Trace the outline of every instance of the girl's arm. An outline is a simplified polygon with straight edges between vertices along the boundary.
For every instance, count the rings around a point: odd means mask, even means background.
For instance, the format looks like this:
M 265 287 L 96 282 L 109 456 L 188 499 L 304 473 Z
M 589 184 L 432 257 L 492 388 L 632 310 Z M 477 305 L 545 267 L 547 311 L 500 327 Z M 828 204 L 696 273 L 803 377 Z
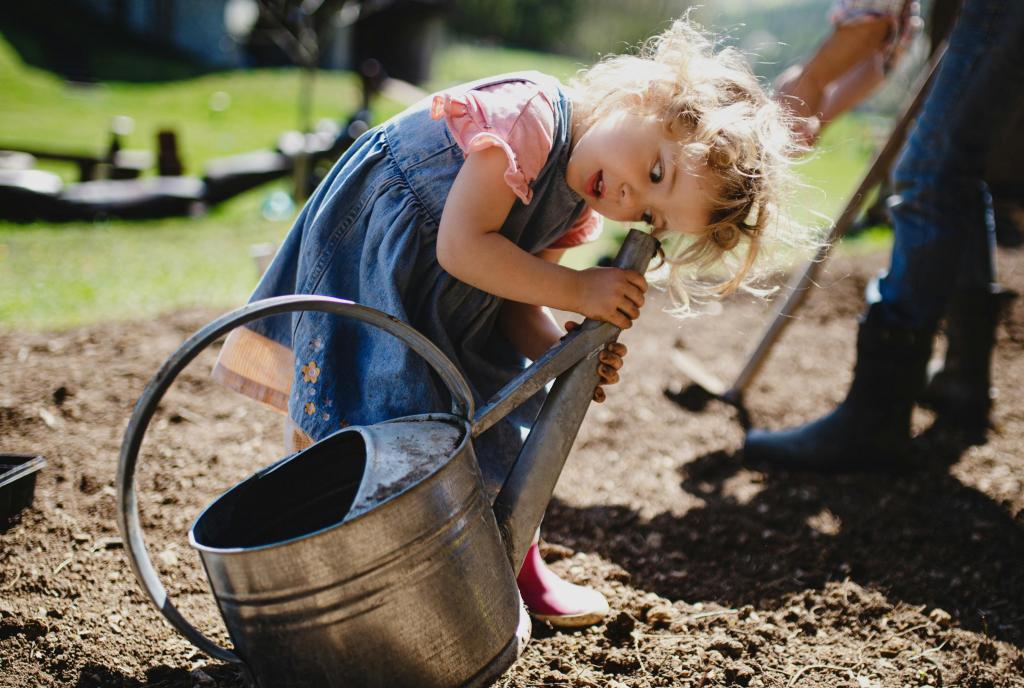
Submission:
M 640 273 L 614 268 L 593 268 L 577 271 L 552 263 L 525 251 L 499 233 L 516 197 L 504 179 L 507 157 L 499 148 L 490 147 L 470 154 L 458 174 L 447 199 L 440 223 L 436 247 L 439 264 L 457 279 L 505 299 L 535 306 L 549 306 L 610 322 L 623 329 L 628 328 L 642 306 L 647 285 Z
M 546 308 L 507 300 L 502 305 L 499 317 L 499 329 L 519 352 L 531 360 L 536 360 L 565 336 L 562 330 Z M 602 385 L 616 384 L 619 380 L 619 370 L 623 364 L 623 358 L 627 352 L 626 346 L 618 342 L 612 342 L 598 355 L 598 371 L 600 381 L 593 394 L 594 402 L 603 402 L 607 396 Z M 549 249 L 536 254 L 543 260 L 557 264 L 565 249 Z M 567 330 L 573 329 L 578 324 L 571 322 L 567 324 Z
M 518 352 L 530 359 L 535 361 L 562 338 L 564 333 L 546 308 L 520 302 L 506 300 L 502 305 L 499 317 L 499 328 L 502 333 L 512 344 Z M 549 249 L 536 254 L 539 258 L 557 266 L 564 249 Z

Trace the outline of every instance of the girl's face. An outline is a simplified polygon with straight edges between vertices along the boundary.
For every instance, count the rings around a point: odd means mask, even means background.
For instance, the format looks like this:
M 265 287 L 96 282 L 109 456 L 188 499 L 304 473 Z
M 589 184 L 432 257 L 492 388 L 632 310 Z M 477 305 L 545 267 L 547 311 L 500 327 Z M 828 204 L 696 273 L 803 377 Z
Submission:
M 612 220 L 649 223 L 658 234 L 666 230 L 685 233 L 699 233 L 708 225 L 710 212 L 708 171 L 703 164 L 684 155 L 679 141 L 669 138 L 660 122 L 655 117 L 619 112 L 599 119 L 588 129 L 579 135 L 576 127 L 566 175 L 568 184 L 596 212 Z

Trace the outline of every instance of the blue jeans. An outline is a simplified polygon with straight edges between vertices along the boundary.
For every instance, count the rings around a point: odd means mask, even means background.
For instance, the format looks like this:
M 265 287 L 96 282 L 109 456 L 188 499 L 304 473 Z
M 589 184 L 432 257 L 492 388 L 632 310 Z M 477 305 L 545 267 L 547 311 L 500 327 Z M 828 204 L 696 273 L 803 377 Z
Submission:
M 995 279 L 992 262 L 994 229 L 990 196 L 983 177 L 990 147 L 1002 145 L 992 134 L 1003 130 L 1003 121 L 1014 114 L 1024 91 L 1024 3 L 1020 0 L 965 0 L 959 19 L 950 36 L 947 52 L 893 174 L 895 197 L 892 213 L 895 238 L 889 271 L 879 284 L 881 318 L 890 326 L 918 329 L 935 328 L 954 289 L 988 286 Z M 1010 132 L 1015 136 L 1024 136 L 1024 132 Z

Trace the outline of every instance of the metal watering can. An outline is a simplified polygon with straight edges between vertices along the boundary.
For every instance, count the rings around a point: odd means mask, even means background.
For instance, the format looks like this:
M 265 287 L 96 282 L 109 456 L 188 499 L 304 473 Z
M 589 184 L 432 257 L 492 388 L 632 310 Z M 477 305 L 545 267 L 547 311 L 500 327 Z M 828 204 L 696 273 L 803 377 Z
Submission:
M 329 297 L 296 295 L 257 301 L 217 319 L 192 336 L 165 362 L 141 395 L 125 433 L 118 469 L 119 524 L 135 575 L 153 602 L 170 623 L 193 644 L 215 658 L 241 664 L 248 681 L 259 688 L 351 686 L 485 686 L 497 679 L 516 659 L 519 606 L 515 577 L 547 506 L 599 379 L 593 357 L 620 332 L 614 325 L 589 320 L 512 381 L 476 413 L 469 388 L 454 365 L 429 340 L 403 322 L 373 309 Z M 263 317 L 299 310 L 325 311 L 368 323 L 397 336 L 427 361 L 452 394 L 452 412 L 409 416 L 369 426 L 345 428 L 303 450 L 276 462 L 225 492 L 197 518 L 188 536 L 198 550 L 235 650 L 223 649 L 190 624 L 171 603 L 146 550 L 138 510 L 134 473 L 144 435 L 161 399 L 176 377 L 203 349 L 236 327 Z M 492 506 L 487 497 L 471 441 L 556 377 L 555 383 L 517 459 Z M 614 265 L 643 272 L 659 243 L 649 235 L 631 229 Z

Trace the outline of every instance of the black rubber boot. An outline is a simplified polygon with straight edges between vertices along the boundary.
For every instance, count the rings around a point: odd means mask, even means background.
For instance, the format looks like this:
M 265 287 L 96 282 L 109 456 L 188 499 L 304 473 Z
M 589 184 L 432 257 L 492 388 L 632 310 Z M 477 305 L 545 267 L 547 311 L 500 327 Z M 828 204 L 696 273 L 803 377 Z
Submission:
M 1022 210 L 1021 203 L 1014 201 L 1001 201 L 996 199 L 993 205 L 995 228 L 995 235 L 997 246 L 1014 249 L 1024 246 L 1024 232 L 1021 225 L 1020 217 Z
M 910 418 L 914 403 L 919 393 L 930 350 L 933 332 L 888 327 L 880 323 L 880 309 L 875 304 L 861 319 L 857 343 L 857 360 L 854 371 L 854 378 L 845 400 L 833 411 L 820 419 L 796 428 L 780 431 L 750 430 L 744 446 L 744 460 L 756 466 L 827 472 L 840 472 L 898 467 L 904 463 L 910 448 Z
M 951 300 L 946 319 L 947 350 L 943 361 L 931 371 L 920 401 L 935 410 L 937 415 L 936 425 L 965 431 L 974 443 L 983 441 L 988 428 L 991 399 L 990 367 L 998 323 L 1004 310 L 1018 294 L 992 284 L 990 288 L 982 287 L 957 291 Z

